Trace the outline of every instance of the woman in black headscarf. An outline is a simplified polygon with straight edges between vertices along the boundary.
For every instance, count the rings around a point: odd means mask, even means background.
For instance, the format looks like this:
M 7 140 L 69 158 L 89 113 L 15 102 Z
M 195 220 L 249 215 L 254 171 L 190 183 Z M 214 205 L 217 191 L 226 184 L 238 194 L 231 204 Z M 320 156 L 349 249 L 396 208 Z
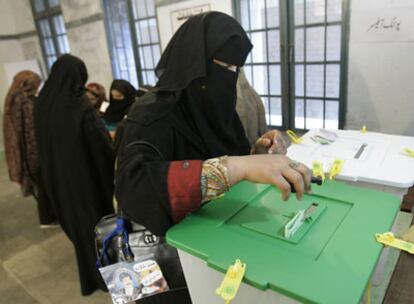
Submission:
M 103 119 L 108 130 L 111 131 L 115 131 L 116 127 L 123 119 L 128 112 L 132 104 L 134 103 L 136 95 L 136 89 L 128 81 L 120 79 L 115 79 L 112 83 L 110 90 L 110 104 L 103 115 Z
M 35 108 L 35 130 L 38 147 L 41 172 L 41 177 L 46 187 L 46 191 L 52 202 L 53 208 L 64 231 L 72 242 L 75 248 L 81 285 L 81 291 L 83 295 L 87 295 L 99 288 L 103 289 L 104 285 L 99 273 L 95 267 L 94 230 L 95 225 L 102 216 L 112 213 L 113 176 L 114 154 L 109 136 L 102 123 L 98 118 L 95 110 L 87 98 L 85 92 L 85 83 L 87 79 L 87 72 L 85 64 L 78 58 L 70 55 L 63 55 L 52 66 L 51 73 L 42 90 Z
M 282 190 L 283 198 L 287 199 L 290 193 L 290 183 L 294 184 L 299 199 L 308 188 L 311 175 L 306 167 L 281 155 L 249 155 L 251 149 L 236 111 L 236 85 L 238 74 L 238 68 L 242 66 L 252 46 L 246 34 L 239 24 L 229 16 L 216 11 L 192 17 L 180 27 L 169 43 L 158 64 L 156 70 L 159 80 L 153 91 L 153 102 L 136 104 L 131 108 L 125 123 L 124 135 L 118 155 L 118 169 L 116 179 L 116 195 L 122 209 L 127 217 L 145 226 L 155 234 L 163 236 L 170 227 L 191 212 L 199 209 L 202 203 L 222 193 L 232 185 L 244 179 L 254 182 L 273 184 Z M 176 273 L 170 273 L 164 269 L 164 274 L 171 289 L 185 285 L 184 278 Z M 169 298 L 157 303 L 187 303 L 191 301 L 182 294 L 180 299 Z

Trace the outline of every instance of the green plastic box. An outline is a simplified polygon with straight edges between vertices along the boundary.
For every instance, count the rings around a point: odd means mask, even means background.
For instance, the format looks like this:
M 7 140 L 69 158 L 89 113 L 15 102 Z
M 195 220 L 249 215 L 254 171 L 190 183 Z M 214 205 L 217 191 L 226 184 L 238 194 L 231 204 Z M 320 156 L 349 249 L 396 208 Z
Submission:
M 224 274 L 230 265 L 239 259 L 247 265 L 243 281 L 261 291 L 271 290 L 299 302 L 310 303 L 359 303 L 376 266 L 383 246 L 375 241 L 374 233 L 382 233 L 390 230 L 400 206 L 400 199 L 393 195 L 376 191 L 352 187 L 339 182 L 326 181 L 323 186 L 313 186 L 313 192 L 299 201 L 292 195 L 288 202 L 283 202 L 279 190 L 272 186 L 242 182 L 238 184 L 222 197 L 207 204 L 170 229 L 167 234 L 167 242 L 177 248 L 205 261 L 208 266 Z M 318 207 L 311 220 L 306 222 L 290 240 L 283 237 L 283 228 L 298 209 L 306 209 L 311 203 L 317 203 Z M 189 284 L 192 298 L 203 295 L 194 295 Z M 200 282 L 209 279 L 205 277 L 199 277 Z

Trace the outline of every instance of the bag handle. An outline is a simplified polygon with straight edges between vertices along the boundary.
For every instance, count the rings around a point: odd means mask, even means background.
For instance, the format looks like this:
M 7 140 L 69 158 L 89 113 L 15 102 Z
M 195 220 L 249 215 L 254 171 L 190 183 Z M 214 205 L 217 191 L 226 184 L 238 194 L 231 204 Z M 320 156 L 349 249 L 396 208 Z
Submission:
M 123 253 L 126 260 L 131 259 L 133 255 L 129 245 L 129 235 L 128 231 L 126 227 L 126 220 L 119 216 L 116 220 L 116 228 L 104 237 L 103 242 L 102 254 L 98 258 L 96 263 L 96 267 L 99 268 L 103 266 L 102 262 L 105 260 L 104 262 L 109 263 L 109 258 L 107 253 L 107 249 L 112 238 L 118 235 L 122 235 L 123 242 L 126 246 L 121 248 Z
M 124 217 L 121 210 L 118 207 L 118 203 L 114 192 L 113 199 L 113 204 L 115 212 L 117 216 L 116 224 L 116 228 L 109 233 L 104 237 L 103 242 L 102 254 L 98 258 L 96 264 L 97 269 L 101 267 L 104 259 L 106 263 L 109 263 L 109 258 L 107 252 L 108 247 L 110 242 L 112 238 L 118 235 L 122 235 L 123 244 L 126 245 L 121 248 L 126 259 L 132 258 L 133 254 L 130 248 L 129 243 L 129 235 L 127 227 L 127 221 Z M 148 142 L 144 141 L 134 141 L 127 145 L 125 149 L 136 145 L 140 145 L 148 147 L 155 151 L 159 155 L 162 160 L 165 160 L 164 156 L 157 147 Z M 117 168 L 117 158 L 115 161 L 115 171 Z

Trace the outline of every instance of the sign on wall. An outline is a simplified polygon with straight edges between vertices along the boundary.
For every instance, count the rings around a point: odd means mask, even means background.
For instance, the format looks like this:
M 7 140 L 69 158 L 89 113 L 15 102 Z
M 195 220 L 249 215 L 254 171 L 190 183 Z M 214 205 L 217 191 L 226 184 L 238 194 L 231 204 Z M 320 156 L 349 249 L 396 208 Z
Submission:
M 161 48 L 164 50 L 172 36 L 181 25 L 192 16 L 209 11 L 216 11 L 223 12 L 229 15 L 232 15 L 232 0 L 188 0 L 186 1 L 180 1 L 165 5 L 157 6 L 157 18 L 160 36 Z
M 401 0 L 397 1 L 387 0 L 367 0 L 365 1 L 357 2 L 353 6 L 355 7 L 351 14 L 351 23 L 352 27 L 351 34 L 351 41 L 356 42 L 372 42 L 376 43 L 380 42 L 384 43 L 391 42 L 410 42 L 414 41 L 414 31 L 412 30 L 414 26 L 414 2 L 411 0 Z
M 192 16 L 209 11 L 211 10 L 210 5 L 211 4 L 203 4 L 205 5 L 200 5 L 189 8 L 181 9 L 173 11 L 172 10 L 170 14 L 171 18 L 171 25 L 174 33 L 188 18 Z

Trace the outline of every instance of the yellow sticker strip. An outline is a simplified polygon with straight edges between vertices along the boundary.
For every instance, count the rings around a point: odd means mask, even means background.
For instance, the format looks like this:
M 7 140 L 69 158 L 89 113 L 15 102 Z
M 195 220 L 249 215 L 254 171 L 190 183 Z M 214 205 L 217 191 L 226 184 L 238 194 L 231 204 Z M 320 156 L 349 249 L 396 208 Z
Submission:
M 315 161 L 314 161 L 312 165 L 313 176 L 317 177 L 321 177 L 322 181 L 322 183 L 325 179 L 326 178 L 325 175 L 323 168 L 323 164 L 321 162 Z
M 234 264 L 229 267 L 225 276 L 219 288 L 216 289 L 216 294 L 220 295 L 224 299 L 226 304 L 230 303 L 230 301 L 234 299 L 236 295 L 243 278 L 244 274 L 245 274 L 246 264 L 237 259 Z
M 342 171 L 344 161 L 338 159 L 334 161 L 330 169 L 329 175 L 329 179 L 332 180 Z
M 291 130 L 287 130 L 286 133 L 289 137 L 291 140 L 293 144 L 297 144 L 301 143 L 303 139 L 298 137 L 296 133 L 295 132 Z
M 411 157 L 414 157 L 414 150 L 413 150 L 409 148 L 405 148 L 404 151 L 405 154 Z
M 404 241 L 400 239 L 396 238 L 392 232 L 388 232 L 381 234 L 377 234 L 375 235 L 377 242 L 384 244 L 384 245 L 399 249 L 407 252 L 411 254 L 414 254 L 414 244 Z
M 366 304 L 371 304 L 371 292 L 372 284 L 370 280 L 368 283 L 368 285 L 366 291 Z
M 367 129 L 366 125 L 363 125 L 362 129 L 361 127 L 361 132 L 364 133 L 368 132 L 367 131 Z

